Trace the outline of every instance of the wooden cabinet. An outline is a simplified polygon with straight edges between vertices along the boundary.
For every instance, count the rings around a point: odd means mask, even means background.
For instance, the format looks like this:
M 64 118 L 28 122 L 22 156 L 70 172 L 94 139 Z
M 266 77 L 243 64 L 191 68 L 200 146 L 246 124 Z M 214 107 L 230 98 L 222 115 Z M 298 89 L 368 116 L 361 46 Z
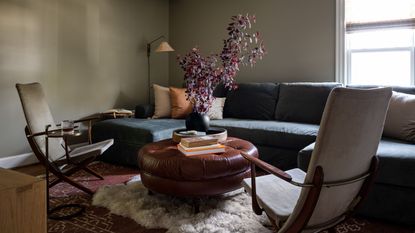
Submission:
M 46 233 L 47 222 L 46 207 L 46 184 L 44 180 L 14 171 L 0 168 L 0 232 L 5 233 Z

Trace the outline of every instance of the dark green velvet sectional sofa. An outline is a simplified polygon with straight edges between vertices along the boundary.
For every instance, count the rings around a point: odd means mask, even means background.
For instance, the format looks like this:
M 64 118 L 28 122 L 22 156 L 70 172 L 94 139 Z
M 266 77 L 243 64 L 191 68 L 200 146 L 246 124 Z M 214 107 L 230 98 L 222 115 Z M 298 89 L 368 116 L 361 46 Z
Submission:
M 248 83 L 240 84 L 238 89 L 234 91 L 227 91 L 219 87 L 214 94 L 218 97 L 226 97 L 223 120 L 211 120 L 211 126 L 227 128 L 229 136 L 235 136 L 252 142 L 258 148 L 261 159 L 283 169 L 298 167 L 306 171 L 318 131 L 321 118 L 328 95 L 332 89 L 342 85 L 337 83 Z M 415 145 L 404 141 L 384 137 L 380 143 L 377 155 L 380 159 L 380 169 L 374 186 L 362 208 L 359 214 L 404 224 L 415 225 Z M 173 130 L 184 127 L 184 120 L 178 119 L 147 119 L 145 112 L 149 115 L 148 109 L 142 106 L 138 106 L 137 112 L 141 113 L 140 118 L 130 118 L 106 120 L 93 125 L 93 140 L 98 141 L 114 137 L 114 145 L 102 155 L 102 160 L 107 162 L 131 166 L 137 166 L 137 155 L 140 148 L 147 143 L 170 138 Z M 393 90 L 415 95 L 415 88 L 402 88 L 397 87 Z M 368 88 L 369 86 L 355 86 L 355 88 Z

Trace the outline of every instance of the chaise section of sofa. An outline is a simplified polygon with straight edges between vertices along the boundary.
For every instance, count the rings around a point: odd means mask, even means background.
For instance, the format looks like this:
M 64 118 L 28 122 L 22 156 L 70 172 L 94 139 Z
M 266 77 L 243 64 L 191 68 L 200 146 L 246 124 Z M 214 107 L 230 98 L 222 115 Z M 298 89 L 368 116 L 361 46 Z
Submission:
M 174 129 L 184 128 L 184 120 L 176 119 L 148 119 L 126 118 L 106 120 L 94 124 L 92 131 L 92 135 L 93 141 L 101 141 L 106 139 L 113 138 L 114 142 L 113 146 L 106 151 L 101 157 L 101 160 L 111 163 L 128 166 L 137 166 L 137 156 L 139 149 L 148 143 L 165 139 L 170 138 Z

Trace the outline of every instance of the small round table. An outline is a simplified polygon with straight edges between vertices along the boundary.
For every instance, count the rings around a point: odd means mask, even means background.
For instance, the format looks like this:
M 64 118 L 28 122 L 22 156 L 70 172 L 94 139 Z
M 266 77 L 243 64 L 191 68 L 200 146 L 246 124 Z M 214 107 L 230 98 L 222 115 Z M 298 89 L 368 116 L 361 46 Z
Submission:
M 196 198 L 214 196 L 222 194 L 240 188 L 242 180 L 250 176 L 250 165 L 242 156 L 239 151 L 243 151 L 254 157 L 258 157 L 257 149 L 252 143 L 238 138 L 229 137 L 222 143 L 227 146 L 224 153 L 189 156 L 183 155 L 177 148 L 177 143 L 170 139 L 148 144 L 139 151 L 138 158 L 138 164 L 140 169 L 141 179 L 143 184 L 149 191 L 181 197 L 191 197 Z

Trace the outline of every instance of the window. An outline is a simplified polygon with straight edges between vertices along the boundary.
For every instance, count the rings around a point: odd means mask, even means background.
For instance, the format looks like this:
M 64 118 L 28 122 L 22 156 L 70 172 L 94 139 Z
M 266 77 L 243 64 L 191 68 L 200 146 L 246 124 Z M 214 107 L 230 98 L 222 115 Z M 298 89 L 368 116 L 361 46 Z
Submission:
M 338 4 L 345 4 L 340 8 L 344 9 L 344 20 L 339 21 L 344 30 L 340 30 L 344 47 L 342 57 L 336 62 L 343 62 L 337 66 L 342 68 L 343 72 L 340 72 L 340 77 L 339 81 L 349 84 L 378 85 L 390 85 L 407 86 L 415 84 L 415 74 L 414 70 L 415 64 L 415 0 L 339 0 Z

